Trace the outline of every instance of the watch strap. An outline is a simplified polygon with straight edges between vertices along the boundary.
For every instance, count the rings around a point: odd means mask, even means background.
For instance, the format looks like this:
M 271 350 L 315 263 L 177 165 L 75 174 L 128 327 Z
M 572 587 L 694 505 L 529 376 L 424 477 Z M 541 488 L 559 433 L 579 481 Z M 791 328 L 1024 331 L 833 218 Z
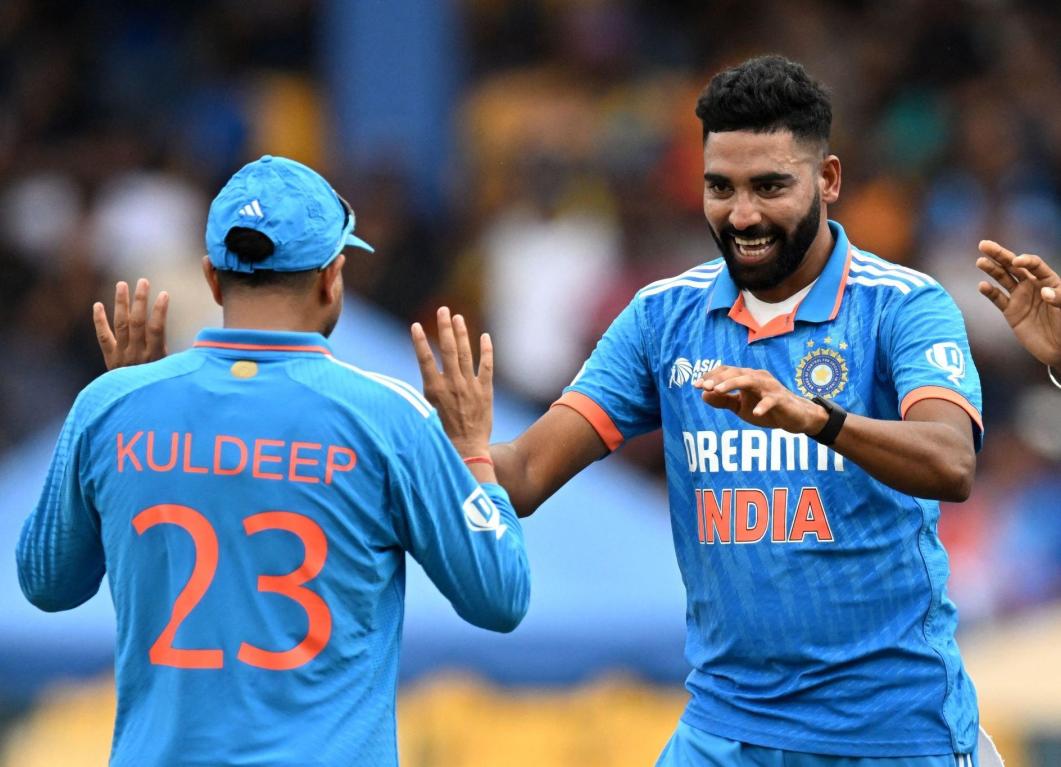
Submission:
M 847 411 L 836 403 L 819 396 L 814 396 L 812 401 L 825 409 L 828 415 L 828 419 L 821 431 L 814 435 L 810 435 L 813 440 L 825 445 L 830 445 L 834 442 L 842 428 L 847 416 Z

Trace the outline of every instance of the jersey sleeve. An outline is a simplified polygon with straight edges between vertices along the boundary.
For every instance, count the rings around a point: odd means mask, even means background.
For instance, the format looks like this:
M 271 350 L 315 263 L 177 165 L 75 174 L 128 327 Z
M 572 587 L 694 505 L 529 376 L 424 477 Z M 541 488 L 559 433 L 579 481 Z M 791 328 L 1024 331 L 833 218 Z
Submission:
M 435 414 L 416 435 L 407 455 L 394 466 L 391 490 L 400 514 L 399 535 L 407 551 L 423 566 L 424 570 L 462 618 L 479 627 L 506 632 L 515 629 L 529 608 L 530 578 L 522 527 L 505 491 L 498 484 L 478 484 L 446 436 Z
M 646 344 L 640 305 L 636 297 L 617 317 L 602 337 L 579 373 L 553 405 L 571 407 L 587 419 L 610 450 L 614 451 L 626 440 L 660 427 L 659 395 Z
M 896 305 L 887 317 L 881 338 L 886 348 L 886 361 L 895 387 L 899 414 L 903 419 L 914 404 L 925 399 L 941 399 L 954 403 L 966 411 L 972 421 L 976 450 L 981 448 L 983 431 L 981 390 L 978 374 L 971 356 L 965 325 L 959 309 L 943 288 L 933 285 L 912 292 Z
M 98 590 L 106 569 L 98 514 L 93 507 L 82 470 L 88 461 L 88 448 L 84 433 L 76 426 L 78 409 L 76 405 L 63 427 L 53 455 L 39 503 L 23 525 L 17 549 L 18 582 L 28 600 L 41 609 L 50 612 L 74 608 L 91 598 Z

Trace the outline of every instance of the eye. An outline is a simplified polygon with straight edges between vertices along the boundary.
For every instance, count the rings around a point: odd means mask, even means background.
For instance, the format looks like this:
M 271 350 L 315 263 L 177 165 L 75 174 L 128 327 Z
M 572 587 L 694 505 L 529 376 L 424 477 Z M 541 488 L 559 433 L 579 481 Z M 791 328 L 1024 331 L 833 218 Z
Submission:
M 720 182 L 705 182 L 705 190 L 711 195 L 715 197 L 722 197 L 727 195 L 731 191 L 729 186 Z
M 782 191 L 783 188 L 780 184 L 772 182 L 768 182 L 759 185 L 758 189 L 761 194 L 772 195 Z

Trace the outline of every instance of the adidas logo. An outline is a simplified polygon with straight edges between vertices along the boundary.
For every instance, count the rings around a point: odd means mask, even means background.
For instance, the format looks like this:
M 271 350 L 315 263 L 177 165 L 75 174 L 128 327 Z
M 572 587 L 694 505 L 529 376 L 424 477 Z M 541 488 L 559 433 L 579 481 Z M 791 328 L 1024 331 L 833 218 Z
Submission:
M 257 199 L 241 208 L 239 212 L 240 216 L 249 216 L 259 218 L 265 217 Z

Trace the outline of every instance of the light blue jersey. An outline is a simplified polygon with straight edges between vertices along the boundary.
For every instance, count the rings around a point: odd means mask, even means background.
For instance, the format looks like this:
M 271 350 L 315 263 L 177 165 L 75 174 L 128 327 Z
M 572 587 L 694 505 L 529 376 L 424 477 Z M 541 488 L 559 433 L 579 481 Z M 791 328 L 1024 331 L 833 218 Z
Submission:
M 481 627 L 508 632 L 519 623 L 529 604 L 529 577 L 521 527 L 505 493 L 498 485 L 478 485 L 448 441 L 432 408 L 408 384 L 338 362 L 320 334 L 211 329 L 200 334 L 194 349 L 148 365 L 117 369 L 83 390 L 63 428 L 41 500 L 24 527 L 18 548 L 19 579 L 27 598 L 44 610 L 69 610 L 93 596 L 106 572 L 117 615 L 116 678 L 118 705 L 111 765 L 394 765 L 397 761 L 394 716 L 398 652 L 403 616 L 405 551 L 415 557 L 462 617 Z
M 686 683 L 693 696 L 682 719 L 702 731 L 743 742 L 802 752 L 869 757 L 970 753 L 976 741 L 978 717 L 974 688 L 964 670 L 954 638 L 958 615 L 946 592 L 948 560 L 937 534 L 939 503 L 896 492 L 807 436 L 753 427 L 729 411 L 706 406 L 691 382 L 720 364 L 766 369 L 794 393 L 831 398 L 851 412 L 876 419 L 899 420 L 919 400 L 939 397 L 967 410 L 978 448 L 981 440 L 980 391 L 960 313 L 944 290 L 930 277 L 853 248 L 840 225 L 829 223 L 836 245 L 820 277 L 794 312 L 760 327 L 749 313 L 721 258 L 642 289 L 606 332 L 580 374 L 558 402 L 582 412 L 612 450 L 635 435 L 662 427 L 675 548 L 688 596 L 687 658 L 694 668 Z

